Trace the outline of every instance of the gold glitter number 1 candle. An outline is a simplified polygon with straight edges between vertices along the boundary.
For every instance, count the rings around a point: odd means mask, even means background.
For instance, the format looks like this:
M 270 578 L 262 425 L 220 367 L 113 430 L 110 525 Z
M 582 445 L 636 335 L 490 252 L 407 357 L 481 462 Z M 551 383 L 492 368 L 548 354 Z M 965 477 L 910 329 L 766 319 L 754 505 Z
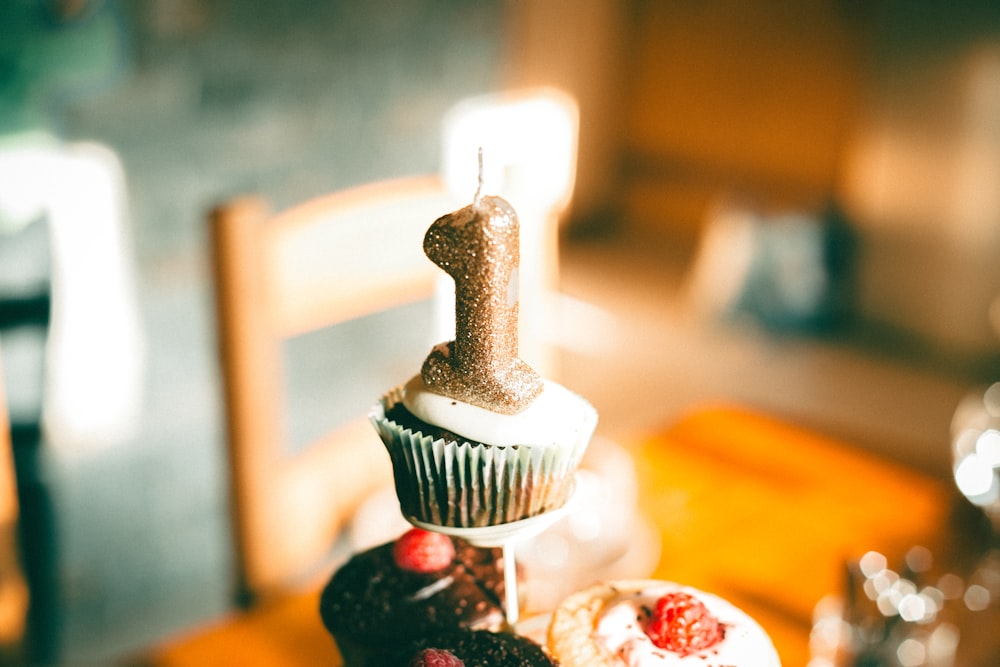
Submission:
M 392 459 L 396 490 L 404 516 L 416 526 L 462 538 L 477 547 L 503 547 L 506 613 L 509 624 L 515 624 L 519 616 L 514 542 L 539 534 L 569 510 L 576 487 L 574 473 L 596 425 L 597 413 L 585 400 L 541 376 L 518 356 L 518 317 L 519 221 L 511 205 L 498 196 L 482 196 L 482 156 L 481 152 L 479 187 L 471 205 L 434 220 L 423 239 L 426 256 L 453 278 L 455 285 L 455 339 L 435 346 L 425 360 L 419 378 L 383 397 L 371 418 Z M 438 422 L 442 410 L 449 411 L 461 401 L 459 428 L 452 430 L 453 414 Z M 470 425 L 470 414 L 473 422 L 480 416 L 489 426 L 484 430 Z M 487 436 L 470 442 L 466 427 Z M 431 426 L 431 434 L 424 433 L 420 425 L 411 428 L 413 419 Z M 510 415 L 520 416 L 530 405 L 529 419 L 505 419 Z M 487 416 L 465 408 L 476 406 L 494 414 Z M 522 425 L 510 433 L 510 423 Z M 438 436 L 435 426 L 446 431 Z
M 504 199 L 494 196 L 480 197 L 479 191 L 471 205 L 436 220 L 427 231 L 424 240 L 424 250 L 427 256 L 453 278 L 455 283 L 455 340 L 435 347 L 424 362 L 422 373 L 424 383 L 432 391 L 503 414 L 515 414 L 526 408 L 542 389 L 542 378 L 518 356 L 518 307 L 519 223 L 515 211 Z M 482 157 L 480 152 L 480 189 L 482 185 Z

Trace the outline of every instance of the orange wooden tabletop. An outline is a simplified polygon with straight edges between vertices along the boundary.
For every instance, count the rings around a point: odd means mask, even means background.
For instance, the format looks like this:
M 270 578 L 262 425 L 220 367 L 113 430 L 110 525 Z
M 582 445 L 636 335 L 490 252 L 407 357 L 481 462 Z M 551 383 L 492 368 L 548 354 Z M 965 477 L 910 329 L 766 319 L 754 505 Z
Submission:
M 726 597 L 758 619 L 775 641 L 785 667 L 802 667 L 809 661 L 808 641 L 815 604 L 826 595 L 840 591 L 845 560 L 874 548 L 892 557 L 917 544 L 931 545 L 947 522 L 950 498 L 948 485 L 907 468 L 861 452 L 849 445 L 739 407 L 716 406 L 697 409 L 662 430 L 626 446 L 635 456 L 639 482 L 640 509 L 657 526 L 662 538 L 662 554 L 654 576 L 693 585 Z M 309 592 L 230 618 L 161 644 L 128 664 L 167 667 L 230 663 L 246 666 L 289 667 L 339 664 L 339 657 L 318 616 L 318 592 Z
M 948 486 L 910 469 L 872 457 L 842 443 L 744 409 L 722 406 L 699 409 L 641 443 L 635 452 L 641 483 L 641 508 L 662 532 L 662 555 L 655 576 L 690 584 L 726 597 L 756 618 L 772 636 L 785 667 L 802 667 L 809 661 L 808 641 L 815 604 L 827 594 L 841 592 L 845 560 L 872 550 L 899 557 L 918 543 L 932 548 L 947 520 L 950 504 Z

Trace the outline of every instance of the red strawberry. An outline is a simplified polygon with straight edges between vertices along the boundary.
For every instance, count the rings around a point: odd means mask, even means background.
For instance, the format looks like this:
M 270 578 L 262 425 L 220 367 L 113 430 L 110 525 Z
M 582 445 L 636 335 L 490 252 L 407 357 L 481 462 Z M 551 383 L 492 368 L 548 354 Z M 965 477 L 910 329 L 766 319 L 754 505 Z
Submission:
M 420 651 L 411 662 L 409 667 L 465 667 L 464 662 L 452 653 L 443 649 L 428 648 Z
M 450 537 L 439 533 L 413 528 L 408 531 L 398 538 L 393 549 L 393 554 L 396 565 L 402 569 L 420 573 L 430 573 L 442 570 L 452 563 L 455 557 L 454 545 Z
M 687 593 L 675 592 L 663 596 L 657 602 L 654 611 L 646 628 L 646 633 L 657 647 L 672 651 L 684 656 L 707 649 L 723 639 L 724 627 L 709 611 L 702 602 Z

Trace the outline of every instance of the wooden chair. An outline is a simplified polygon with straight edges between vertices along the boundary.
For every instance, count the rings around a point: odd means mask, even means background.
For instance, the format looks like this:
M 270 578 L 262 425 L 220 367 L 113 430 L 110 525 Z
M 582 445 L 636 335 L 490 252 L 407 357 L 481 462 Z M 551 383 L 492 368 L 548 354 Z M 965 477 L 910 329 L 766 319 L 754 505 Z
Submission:
M 365 415 L 290 455 L 284 439 L 285 427 L 282 346 L 291 337 L 432 296 L 439 271 L 422 253 L 422 234 L 436 218 L 465 204 L 451 199 L 437 177 L 427 176 L 377 182 L 322 196 L 272 216 L 260 197 L 238 198 L 214 209 L 210 221 L 220 349 L 224 389 L 237 573 L 237 598 L 244 606 L 303 582 L 315 583 L 344 523 L 367 495 L 391 481 L 390 463 Z
M 2 365 L 0 365 L 0 664 L 18 664 L 27 659 L 25 652 L 27 648 L 25 638 L 29 597 L 25 576 L 22 568 L 18 534 L 19 509 L 13 451 L 3 378 Z
M 374 491 L 391 484 L 391 466 L 365 414 L 291 455 L 285 439 L 287 422 L 283 346 L 294 337 L 429 297 L 435 298 L 437 329 L 429 334 L 428 349 L 454 324 L 451 302 L 442 296 L 452 290 L 450 279 L 423 255 L 422 236 L 435 218 L 471 203 L 475 182 L 462 195 L 435 176 L 420 176 L 376 182 L 325 195 L 274 215 L 259 197 L 237 198 L 214 209 L 209 220 L 223 382 L 236 566 L 235 598 L 246 610 L 166 641 L 127 658 L 124 664 L 146 667 L 185 667 L 222 661 L 271 667 L 337 663 L 335 644 L 322 627 L 318 612 L 318 594 L 331 570 L 329 557 L 338 535 L 359 504 Z M 545 221 L 522 234 L 522 258 L 527 234 L 544 256 L 529 259 L 552 269 L 521 277 L 522 294 L 555 288 L 556 245 L 543 241 L 557 238 L 559 217 L 567 204 L 571 185 L 537 211 L 522 205 L 527 215 Z M 513 195 L 502 182 L 486 190 L 488 194 Z M 504 165 L 518 157 L 508 150 Z

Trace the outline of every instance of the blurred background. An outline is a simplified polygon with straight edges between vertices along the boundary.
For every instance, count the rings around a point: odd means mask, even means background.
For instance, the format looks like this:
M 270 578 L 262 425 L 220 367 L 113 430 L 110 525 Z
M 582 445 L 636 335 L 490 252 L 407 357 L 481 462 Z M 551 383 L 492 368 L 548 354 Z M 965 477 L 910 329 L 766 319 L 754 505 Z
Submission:
M 385 177 L 437 172 L 442 164 L 442 119 L 462 99 L 543 84 L 563 89 L 580 105 L 574 201 L 562 225 L 562 287 L 593 335 L 567 342 L 559 366 L 562 381 L 593 400 L 612 435 L 667 418 L 702 397 L 741 400 L 853 440 L 877 453 L 943 477 L 950 474 L 949 420 L 967 391 L 1000 378 L 1000 8 L 994 3 L 816 0 L 805 3 L 497 0 L 287 1 L 245 0 L 7 0 L 0 11 L 0 220 L 0 338 L 24 510 L 29 518 L 37 601 L 46 647 L 67 664 L 95 663 L 215 616 L 229 607 L 230 563 L 218 372 L 203 220 L 210 205 L 234 193 L 260 192 L 280 207 L 330 190 Z M 293 385 L 306 421 L 335 419 L 363 411 L 380 391 L 412 373 L 425 351 L 395 359 L 400 320 L 367 321 L 293 350 Z M 582 361 L 609 357 L 624 339 L 642 349 L 617 367 L 657 405 L 636 411 Z M 81 384 L 55 371 L 53 359 L 86 359 L 99 370 Z M 81 305 L 52 322 L 50 287 L 60 281 Z M 351 367 L 361 346 L 385 354 L 383 367 Z M 70 203 L 45 215 L 39 202 L 54 196 Z M 345 369 L 351 383 L 326 381 Z M 88 275 L 81 256 L 103 268 Z

